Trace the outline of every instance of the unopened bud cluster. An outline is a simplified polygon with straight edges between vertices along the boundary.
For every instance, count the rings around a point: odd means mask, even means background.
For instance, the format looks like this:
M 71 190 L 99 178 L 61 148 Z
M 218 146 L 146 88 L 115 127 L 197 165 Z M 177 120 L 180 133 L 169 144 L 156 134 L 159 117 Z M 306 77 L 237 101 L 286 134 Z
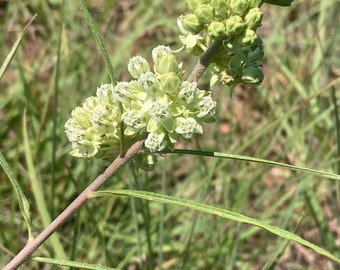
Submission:
M 154 65 L 153 72 L 146 59 L 136 55 L 128 62 L 128 70 L 133 79 L 127 82 L 119 82 L 115 85 L 109 84 L 104 84 L 97 88 L 96 96 L 87 98 L 82 107 L 75 108 L 72 112 L 71 117 L 65 124 L 66 134 L 72 145 L 71 154 L 78 157 L 92 157 L 96 155 L 103 157 L 115 156 L 120 146 L 121 134 L 124 133 L 124 143 L 127 148 L 141 138 L 146 138 L 144 146 L 152 152 L 160 151 L 166 147 L 171 148 L 179 138 L 190 139 L 194 133 L 202 133 L 202 122 L 212 119 L 216 104 L 211 97 L 210 92 L 198 89 L 197 83 L 182 81 L 180 66 L 170 48 L 165 46 L 158 46 L 151 51 Z
M 263 80 L 263 74 L 260 68 L 260 62 L 263 56 L 263 44 L 261 39 L 257 36 L 256 31 L 261 24 L 263 14 L 259 8 L 262 0 L 185 0 L 191 12 L 178 18 L 178 26 L 181 33 L 180 40 L 189 51 L 196 55 L 201 55 L 207 50 L 209 46 L 215 42 L 219 42 L 220 46 L 217 47 L 212 60 L 214 64 L 214 73 L 210 82 L 211 86 L 220 81 L 228 85 L 235 85 L 241 82 L 249 86 L 259 85 Z

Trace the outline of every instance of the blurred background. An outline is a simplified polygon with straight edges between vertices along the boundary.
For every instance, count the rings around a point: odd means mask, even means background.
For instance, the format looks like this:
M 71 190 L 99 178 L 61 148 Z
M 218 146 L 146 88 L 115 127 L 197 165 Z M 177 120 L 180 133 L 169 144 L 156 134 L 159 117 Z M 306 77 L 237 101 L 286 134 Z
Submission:
M 33 16 L 38 15 L 29 27 L 11 63 L 0 82 L 0 150 L 14 173 L 30 203 L 35 236 L 44 228 L 43 218 L 38 205 L 44 203 L 51 218 L 55 217 L 110 163 L 100 160 L 85 160 L 69 156 L 70 146 L 64 133 L 64 124 L 73 108 L 81 105 L 85 98 L 95 94 L 97 86 L 110 81 L 103 58 L 76 1 L 46 0 L 0 0 L 0 59 L 3 63 L 20 32 Z M 198 149 L 251 156 L 340 174 L 339 82 L 340 68 L 340 0 L 295 0 L 290 8 L 263 5 L 263 24 L 258 34 L 264 40 L 265 56 L 263 64 L 265 79 L 260 87 L 252 89 L 240 86 L 232 91 L 227 86 L 219 85 L 213 90 L 214 98 L 218 101 L 217 122 L 206 124 L 204 135 L 196 137 L 192 142 L 179 142 L 178 148 Z M 335 263 L 296 243 L 289 243 L 261 229 L 183 208 L 113 196 L 93 199 L 88 202 L 59 229 L 58 235 L 68 259 L 124 269 L 337 269 Z M 239 161 L 167 154 L 159 157 L 159 163 L 153 172 L 135 171 L 128 165 L 104 185 L 108 189 L 141 189 L 206 203 L 245 214 L 291 231 L 339 256 L 340 236 L 340 182 L 275 167 Z M 119 80 L 130 80 L 126 65 L 129 58 L 137 54 L 151 60 L 151 49 L 160 44 L 170 45 L 173 50 L 181 48 L 176 22 L 177 17 L 187 11 L 184 1 L 170 0 L 84 1 L 96 21 Z M 0 170 L 0 266 L 4 264 L 23 247 L 27 240 L 27 228 L 20 213 L 15 193 L 5 173 Z M 198 59 L 183 51 L 177 55 L 188 75 Z M 57 257 L 53 244 L 49 240 L 35 252 L 34 256 Z M 49 265 L 30 261 L 21 269 L 55 269 Z M 32 188 L 32 176 L 39 181 L 44 202 L 40 202 Z M 200 82 L 200 89 L 209 89 L 209 77 L 207 72 Z M 30 159 L 33 163 L 33 176 L 27 165 Z M 28 135 L 28 142 L 24 142 L 24 130 Z M 60 58 L 57 52 L 60 41 Z M 26 114 L 26 130 L 23 122 Z

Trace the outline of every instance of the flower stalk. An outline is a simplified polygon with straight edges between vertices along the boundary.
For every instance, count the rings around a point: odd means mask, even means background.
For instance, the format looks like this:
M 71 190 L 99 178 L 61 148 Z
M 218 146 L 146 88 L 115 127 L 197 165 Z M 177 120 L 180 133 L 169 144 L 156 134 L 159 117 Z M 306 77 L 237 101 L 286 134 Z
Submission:
M 118 156 L 109 167 L 90 184 L 69 206 L 47 227 L 36 237 L 29 241 L 27 243 L 23 249 L 2 269 L 5 270 L 14 270 L 27 260 L 36 249 L 53 233 L 78 209 L 90 198 L 91 193 L 98 189 L 101 185 L 122 167 L 131 160 L 134 156 L 140 152 L 143 147 L 144 141 L 140 140 L 130 147 L 126 152 L 124 156 Z

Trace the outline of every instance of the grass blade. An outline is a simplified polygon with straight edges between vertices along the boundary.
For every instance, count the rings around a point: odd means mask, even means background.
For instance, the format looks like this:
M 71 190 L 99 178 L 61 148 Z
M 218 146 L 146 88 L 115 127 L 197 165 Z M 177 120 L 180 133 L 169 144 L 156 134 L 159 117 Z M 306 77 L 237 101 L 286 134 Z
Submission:
M 66 266 L 80 269 L 97 270 L 117 270 L 117 268 L 106 267 L 102 266 L 85 263 L 72 261 L 66 260 L 60 260 L 47 258 L 39 257 L 35 257 L 34 259 L 35 261 L 42 262 L 54 265 L 62 266 Z
M 5 71 L 10 63 L 16 52 L 24 36 L 24 34 L 29 25 L 30 25 L 37 15 L 36 13 L 31 19 L 20 33 L 6 58 L 3 64 L 0 69 L 0 81 Z
M 269 160 L 240 155 L 223 153 L 217 152 L 205 151 L 197 150 L 177 149 L 172 150 L 163 150 L 162 153 L 173 153 L 184 154 L 204 156 L 211 157 L 215 157 L 245 161 L 258 163 L 275 166 L 286 168 L 296 171 L 307 173 L 318 176 L 336 180 L 340 180 L 340 175 L 304 167 L 287 164 L 273 161 Z
M 330 259 L 340 264 L 340 259 L 335 256 L 326 250 L 306 240 L 295 234 L 288 231 L 253 218 L 243 215 L 239 213 L 224 209 L 201 203 L 189 200 L 178 198 L 171 196 L 159 194 L 151 192 L 135 190 L 112 190 L 110 191 L 100 191 L 94 192 L 94 196 L 115 195 L 119 195 L 130 196 L 138 198 L 157 202 L 186 207 L 191 209 L 210 214 L 218 216 L 235 221 L 248 224 L 259 227 L 287 240 L 293 241 L 300 244 L 305 246 Z
M 45 202 L 43 189 L 36 175 L 36 171 L 33 160 L 33 157 L 29 141 L 27 130 L 27 123 L 26 114 L 24 111 L 23 122 L 23 135 L 24 141 L 25 155 L 27 166 L 29 177 L 32 187 L 33 193 L 37 207 L 41 217 L 44 227 L 46 227 L 51 223 L 51 219 Z M 51 243 L 55 253 L 59 258 L 66 259 L 67 257 L 64 251 L 63 247 L 57 234 L 53 234 L 50 238 Z
M 331 249 L 336 256 L 339 256 L 340 254 L 337 248 L 336 244 L 336 240 L 335 240 L 332 232 L 329 227 L 328 222 L 324 214 L 324 212 L 322 208 L 318 199 L 318 197 L 314 190 L 309 188 L 305 188 L 304 191 L 307 202 L 317 224 L 318 224 L 319 232 L 323 242 L 324 243 Z
M 28 201 L 23 192 L 19 184 L 12 171 L 1 152 L 0 153 L 0 164 L 2 168 L 3 168 L 9 179 L 16 193 L 21 213 L 27 225 L 28 230 L 29 240 L 33 238 L 32 229 L 32 224 L 30 212 L 30 207 Z
M 106 64 L 109 71 L 109 75 L 112 83 L 116 84 L 115 72 L 109 56 L 96 24 L 94 20 L 86 7 L 86 6 L 82 0 L 76 0 L 84 16 L 87 21 L 93 35 L 96 41 L 99 46 Z

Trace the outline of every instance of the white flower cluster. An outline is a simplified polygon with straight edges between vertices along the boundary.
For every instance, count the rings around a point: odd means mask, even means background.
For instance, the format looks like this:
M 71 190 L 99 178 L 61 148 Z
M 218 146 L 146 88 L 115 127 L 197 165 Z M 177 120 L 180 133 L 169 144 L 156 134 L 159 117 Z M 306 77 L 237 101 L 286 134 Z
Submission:
M 87 98 L 82 106 L 73 110 L 70 119 L 65 123 L 66 134 L 72 145 L 71 154 L 78 157 L 92 157 L 96 155 L 103 157 L 113 156 L 118 151 L 121 138 L 120 134 L 124 133 L 124 145 L 131 145 L 138 140 L 146 137 L 145 146 L 152 152 L 160 151 L 167 147 L 171 149 L 179 138 L 190 139 L 194 133 L 203 134 L 202 123 L 212 118 L 215 112 L 216 102 L 212 100 L 210 92 L 198 89 L 196 82 L 182 81 L 180 66 L 170 48 L 162 45 L 153 49 L 152 54 L 154 65 L 154 71 L 152 71 L 147 61 L 139 56 L 132 57 L 128 64 L 128 70 L 133 79 L 127 82 L 119 82 L 115 85 L 105 84 L 98 87 L 96 96 Z

